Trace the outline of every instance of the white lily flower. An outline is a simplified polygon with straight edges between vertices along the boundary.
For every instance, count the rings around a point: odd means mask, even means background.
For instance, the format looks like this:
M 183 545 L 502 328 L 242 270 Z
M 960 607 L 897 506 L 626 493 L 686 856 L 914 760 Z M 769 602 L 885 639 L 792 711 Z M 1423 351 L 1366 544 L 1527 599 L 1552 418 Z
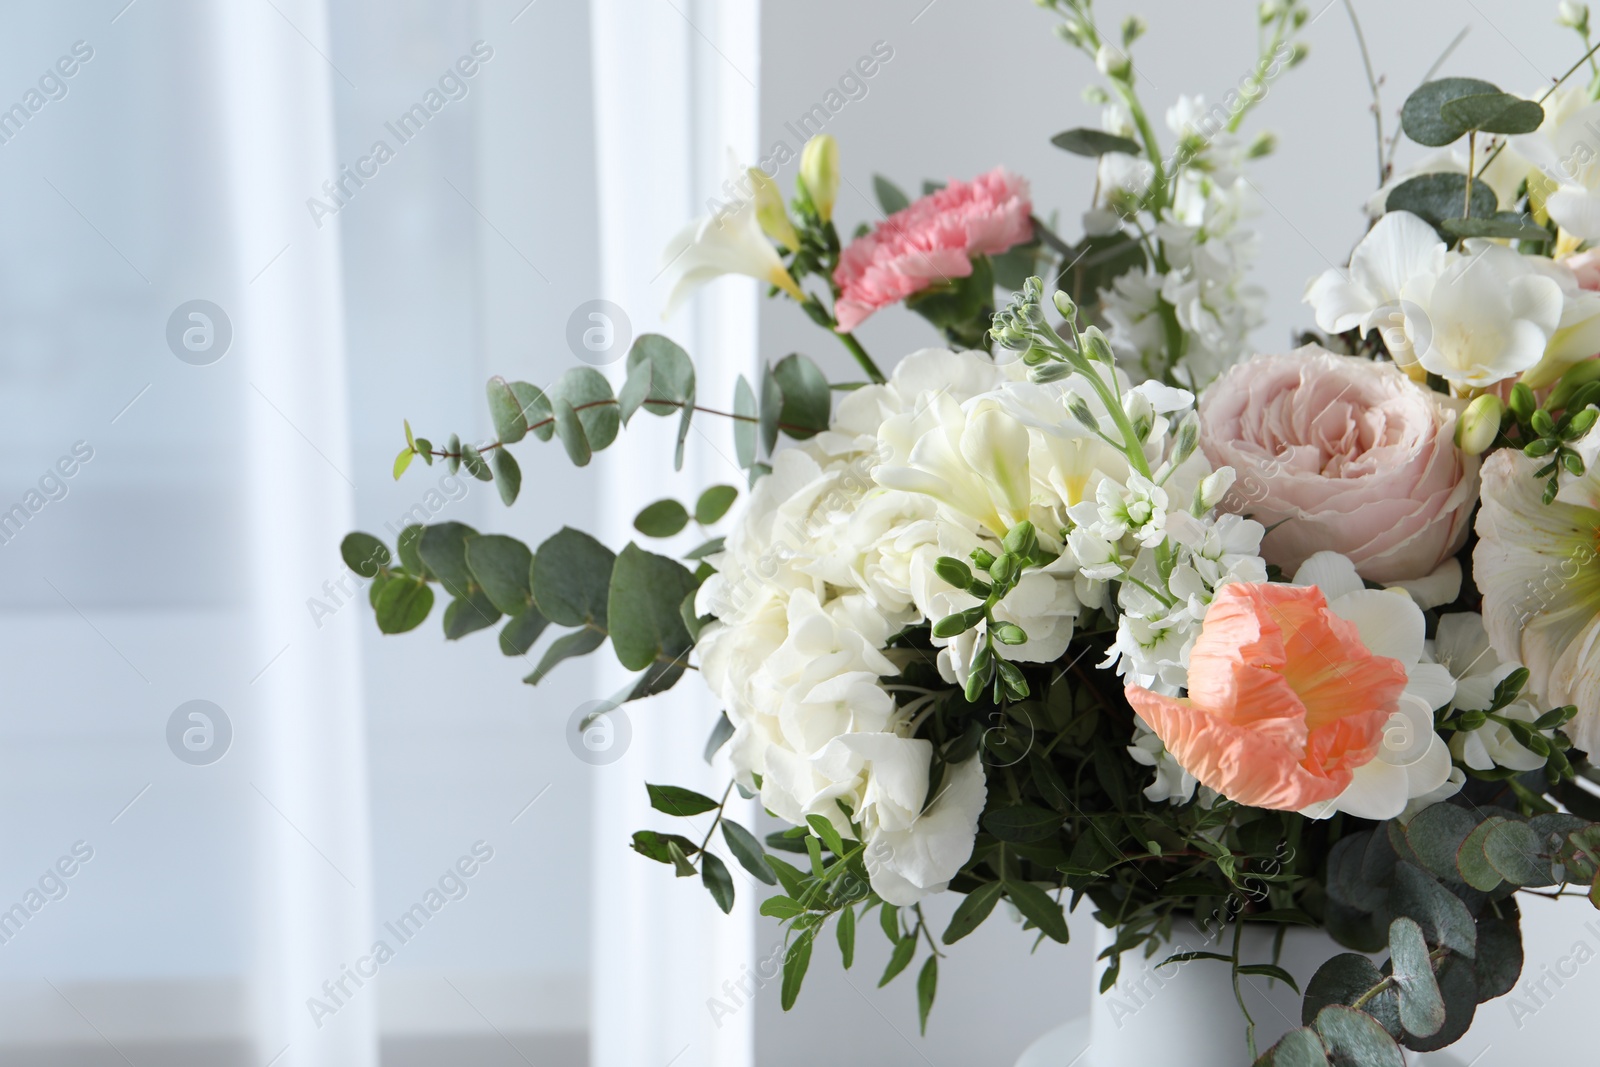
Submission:
M 1530 672 L 1529 692 L 1546 709 L 1572 704 L 1579 712 L 1564 730 L 1584 751 L 1600 751 L 1600 566 L 1596 566 L 1600 473 L 1592 455 L 1585 455 L 1586 471 L 1582 476 L 1563 475 L 1561 490 L 1552 504 L 1542 502 L 1543 482 L 1532 475 L 1543 460 L 1531 459 L 1512 449 L 1496 451 L 1483 466 L 1482 505 L 1475 524 L 1480 540 L 1474 552 L 1473 573 L 1482 592 L 1484 624 L 1497 655 L 1524 664 Z M 1600 443 L 1600 436 L 1592 431 L 1579 446 L 1580 453 L 1592 453 Z
M 1406 283 L 1401 293 L 1404 331 L 1422 368 L 1458 386 L 1481 388 L 1520 374 L 1538 364 L 1561 322 L 1564 296 L 1557 282 L 1529 267 L 1528 258 L 1500 244 L 1470 241 L 1466 255 L 1453 256 L 1439 274 L 1420 274 Z
M 1562 291 L 1563 303 L 1561 317 L 1539 364 L 1524 373 L 1521 380 L 1531 388 L 1540 389 L 1552 384 L 1573 365 L 1593 357 L 1600 349 L 1600 293 L 1583 289 L 1574 271 L 1566 264 L 1539 256 L 1523 257 L 1534 270 L 1556 282 Z

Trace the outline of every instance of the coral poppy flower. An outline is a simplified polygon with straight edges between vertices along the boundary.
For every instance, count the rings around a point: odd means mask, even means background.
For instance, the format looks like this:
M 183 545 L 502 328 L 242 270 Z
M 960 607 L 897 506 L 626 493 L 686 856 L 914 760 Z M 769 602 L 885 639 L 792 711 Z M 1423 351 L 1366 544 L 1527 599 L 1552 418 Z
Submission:
M 1356 769 L 1374 761 L 1384 740 L 1384 727 L 1398 710 L 1408 681 L 1405 663 L 1370 651 L 1357 625 L 1333 612 L 1319 587 L 1237 582 L 1218 590 L 1191 654 L 1187 697 L 1167 697 L 1135 685 L 1127 687 L 1127 698 L 1184 769 L 1208 787 L 1237 802 L 1260 808 L 1299 810 L 1339 797 L 1351 783 Z

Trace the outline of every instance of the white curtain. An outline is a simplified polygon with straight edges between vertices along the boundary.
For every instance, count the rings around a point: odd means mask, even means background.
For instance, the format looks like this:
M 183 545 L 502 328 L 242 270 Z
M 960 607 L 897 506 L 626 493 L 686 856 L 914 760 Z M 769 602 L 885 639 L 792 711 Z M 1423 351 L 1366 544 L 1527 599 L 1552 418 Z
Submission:
M 682 0 L 641 5 L 630 0 L 591 0 L 603 295 L 626 309 L 636 333 L 664 331 L 696 359 L 702 405 L 727 408 L 734 376 L 754 367 L 757 288 L 752 281 L 729 279 L 716 283 L 668 324 L 659 319 L 672 280 L 661 272 L 661 252 L 670 237 L 721 190 L 729 149 L 746 162 L 756 159 L 757 5 L 746 0 Z M 625 844 L 633 830 L 662 825 L 666 817 L 649 809 L 642 782 L 673 783 L 720 795 L 727 775 L 707 767 L 700 753 L 719 709 L 692 671 L 671 693 L 628 707 L 633 733 L 630 753 L 595 777 L 591 1023 L 591 1066 L 748 1067 L 752 1062 L 754 1006 L 725 1015 L 708 1010 L 711 997 L 730 1003 L 725 984 L 745 980 L 753 963 L 753 919 L 759 886 L 730 861 L 739 893 L 733 915 L 723 916 L 695 879 L 674 880 L 664 868 L 640 860 Z M 631 520 L 639 505 L 663 495 L 671 453 L 669 420 L 635 419 L 605 470 L 605 540 L 618 545 L 632 537 Z M 705 417 L 691 436 L 686 468 L 693 490 L 718 482 L 742 485 L 727 426 Z M 728 813 L 751 826 L 752 806 L 734 794 Z M 682 832 L 704 834 L 709 814 Z
M 255 781 L 259 865 L 256 880 L 256 1040 L 261 1062 L 280 1067 L 377 1067 L 377 990 L 345 977 L 372 948 L 372 871 L 357 625 L 365 621 L 357 611 L 339 612 L 307 638 L 305 595 L 341 573 L 332 549 L 353 525 L 338 221 L 317 229 L 309 219 L 304 198 L 336 172 L 330 64 L 325 0 L 275 0 L 274 4 L 216 4 L 216 36 L 223 101 L 219 114 L 234 207 L 234 352 L 248 379 L 244 411 L 250 596 L 255 659 L 268 665 L 257 679 Z M 330 994 L 323 983 L 343 981 L 343 989 Z

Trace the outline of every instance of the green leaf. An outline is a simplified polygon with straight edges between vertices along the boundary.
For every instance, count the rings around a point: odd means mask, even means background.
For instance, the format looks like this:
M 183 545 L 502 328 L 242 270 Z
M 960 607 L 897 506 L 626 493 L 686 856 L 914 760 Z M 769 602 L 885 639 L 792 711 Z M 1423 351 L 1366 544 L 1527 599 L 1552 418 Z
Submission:
M 955 911 L 941 938 L 943 944 L 951 945 L 968 935 L 986 920 L 993 910 L 1005 887 L 999 882 L 986 882 L 967 894 Z
M 1062 816 L 1048 809 L 1031 805 L 1020 805 L 992 810 L 985 813 L 982 819 L 983 828 L 1002 841 L 1025 844 L 1044 840 L 1053 836 L 1062 826 Z
M 527 382 L 514 381 L 509 384 L 509 388 L 519 404 L 522 415 L 529 429 L 542 441 L 549 441 L 554 433 L 552 404 L 543 391 Z
M 909 206 L 909 198 L 899 187 L 881 175 L 873 174 L 873 187 L 878 204 L 885 215 L 891 215 Z
M 1445 219 L 1462 219 L 1467 178 L 1461 174 L 1435 173 L 1421 175 L 1403 182 L 1392 190 L 1387 198 L 1385 208 L 1389 211 L 1402 210 L 1410 212 L 1438 227 Z M 1490 186 L 1474 178 L 1472 188 L 1471 216 L 1478 217 L 1492 217 L 1498 211 L 1498 199 Z
M 676 877 L 693 877 L 697 872 L 692 862 L 690 862 L 684 850 L 677 842 L 669 840 L 668 845 L 669 856 L 674 867 Z
M 1054 146 L 1076 155 L 1092 158 L 1114 153 L 1138 157 L 1144 152 L 1138 141 L 1090 128 L 1073 128 L 1053 136 L 1050 141 Z
M 687 817 L 716 809 L 720 806 L 717 801 L 697 792 L 676 786 L 647 784 L 647 790 L 652 808 L 667 814 L 679 817 Z
M 1337 1067 L 1405 1067 L 1403 1054 L 1393 1038 L 1371 1015 L 1342 1005 L 1332 1005 L 1321 1009 L 1313 1025 L 1329 1051 L 1329 1063 Z
M 392 470 L 394 480 L 399 480 L 410 464 L 415 454 L 412 448 L 409 444 L 396 455 Z
M 526 684 L 537 685 L 561 662 L 567 659 L 588 654 L 595 650 L 604 642 L 606 634 L 602 631 L 587 627 L 566 634 L 552 642 L 547 648 L 535 670 L 523 679 Z
M 807 909 L 791 898 L 784 896 L 775 896 L 766 899 L 759 907 L 760 915 L 786 920 L 805 914 Z
M 784 958 L 781 988 L 781 1006 L 784 1011 L 791 1010 L 798 996 L 810 961 L 814 938 L 813 931 L 804 931 L 789 947 Z
M 818 814 L 811 814 L 806 816 L 807 823 L 823 844 L 836 856 L 842 857 L 845 852 L 845 847 L 841 836 L 838 831 L 826 817 Z
M 489 379 L 486 388 L 488 405 L 498 438 L 504 444 L 510 444 L 521 440 L 528 432 L 528 423 L 521 403 L 509 384 L 503 377 L 496 376 Z
M 463 464 L 470 475 L 480 481 L 492 481 L 493 475 L 487 463 L 483 459 L 480 451 L 472 445 L 463 443 L 461 447 L 461 456 Z
M 1240 975 L 1263 977 L 1282 982 L 1291 988 L 1298 995 L 1300 991 L 1298 983 L 1292 974 L 1280 966 L 1262 963 L 1264 964 L 1247 964 L 1239 966 L 1237 970 Z
M 1459 882 L 1463 880 L 1457 861 L 1461 845 L 1476 826 L 1476 820 L 1464 809 L 1449 803 L 1438 803 L 1419 812 L 1404 829 L 1406 841 L 1425 867 L 1437 876 Z
M 805 440 L 828 428 L 831 411 L 831 394 L 826 378 L 816 364 L 802 354 L 792 352 L 772 368 L 772 379 L 781 390 L 782 403 L 778 418 L 786 435 L 797 440 Z
M 1490 864 L 1507 882 L 1520 887 L 1542 887 L 1557 884 L 1548 857 L 1541 855 L 1545 850 L 1539 836 L 1527 824 L 1507 820 L 1496 825 L 1486 837 L 1483 845 L 1484 853 Z
M 674 453 L 674 471 L 682 471 L 684 462 L 686 443 L 695 409 L 695 395 L 692 390 L 682 406 Z
M 1511 991 L 1522 971 L 1524 955 L 1517 913 L 1508 907 L 1508 914 L 1502 917 L 1486 914 L 1477 920 L 1477 954 L 1473 964 L 1477 999 L 1487 1002 Z
M 1430 1036 L 1438 1031 L 1445 1021 L 1446 1013 L 1421 927 L 1408 917 L 1398 917 L 1390 925 L 1390 944 L 1393 979 L 1397 987 L 1399 1014 L 1402 1025 L 1407 1032 L 1422 1037 Z
M 706 762 L 711 763 L 715 754 L 734 733 L 734 727 L 724 710 L 720 715 L 709 736 L 705 747 L 704 756 Z
M 695 561 L 700 561 L 711 555 L 721 552 L 725 546 L 725 538 L 719 537 L 707 541 L 690 552 L 685 554 L 684 559 Z
M 906 298 L 905 305 L 942 330 L 964 328 L 979 320 L 985 330 L 989 324 L 987 317 L 992 309 L 994 294 L 993 268 L 988 256 L 973 258 L 971 274 L 946 280 Z
M 898 918 L 898 910 L 896 906 L 884 903 L 880 910 L 880 926 L 888 940 L 892 943 L 898 943 L 901 939 Z
M 471 574 L 495 608 L 508 615 L 516 616 L 529 609 L 532 604 L 530 577 L 533 555 L 526 545 L 512 537 L 501 535 L 483 535 L 466 540 L 465 561 Z
M 1480 823 L 1463 841 L 1458 851 L 1456 865 L 1467 885 L 1482 892 L 1492 892 L 1501 885 L 1504 880 L 1498 871 L 1489 861 L 1485 853 L 1485 843 L 1490 832 L 1505 820 L 1503 816 L 1491 816 Z
M 502 614 L 480 588 L 474 588 L 469 596 L 454 598 L 447 606 L 442 620 L 445 637 L 449 640 L 457 640 L 466 635 L 491 626 L 499 620 Z
M 425 527 L 418 523 L 404 527 L 397 539 L 397 553 L 402 567 L 412 574 L 427 577 L 433 576 L 422 560 L 418 549 Z
M 511 453 L 504 447 L 495 452 L 491 463 L 496 479 L 497 489 L 504 505 L 509 506 L 515 502 L 520 491 L 522 477 L 519 464 Z
M 1331 1004 L 1350 1005 L 1384 980 L 1384 976 L 1369 957 L 1356 953 L 1342 953 L 1331 958 L 1320 966 L 1306 985 L 1302 1006 L 1301 1022 L 1311 1026 L 1321 1009 Z M 1395 993 L 1389 988 L 1368 1002 L 1365 1009 L 1380 1021 L 1391 1034 L 1398 1035 L 1401 1031 Z
M 552 622 L 565 627 L 592 624 L 604 629 L 607 624 L 607 608 L 615 558 L 611 551 L 589 535 L 565 526 L 541 544 L 535 554 L 532 573 L 532 595 L 541 612 Z
M 684 673 L 685 667 L 682 662 L 669 662 L 659 661 L 652 664 L 638 675 L 612 698 L 613 702 L 620 703 L 642 699 L 673 687 Z
M 1480 237 L 1509 239 L 1522 241 L 1547 242 L 1553 239 L 1549 231 L 1521 215 L 1511 212 L 1498 212 L 1493 216 L 1485 218 L 1451 218 L 1442 220 L 1438 225 L 1448 236 L 1459 238 Z
M 434 459 L 432 452 L 432 444 L 427 438 L 417 438 L 415 442 L 415 450 L 427 465 L 433 465 Z
M 391 562 L 391 556 L 387 547 L 377 538 L 363 532 L 352 532 L 343 539 L 340 546 L 341 557 L 347 566 L 360 577 L 371 579 L 376 577 L 380 570 L 389 566 Z
M 836 926 L 836 935 L 841 954 L 841 959 L 844 969 L 849 970 L 853 963 L 855 944 L 856 916 L 853 906 L 846 905 L 839 914 Z
M 416 449 L 416 440 L 408 420 L 403 420 L 403 427 L 405 438 L 409 447 Z
M 712 525 L 724 517 L 739 495 L 739 490 L 735 487 L 727 485 L 715 485 L 705 490 L 698 499 L 695 506 L 695 521 L 702 525 Z
M 627 379 L 618 398 L 618 414 L 625 425 L 640 407 L 653 415 L 662 416 L 677 413 L 681 407 L 692 402 L 695 391 L 695 373 L 692 361 L 685 351 L 673 341 L 659 334 L 643 334 L 633 342 L 626 359 Z
M 1088 235 L 1064 257 L 1065 265 L 1056 281 L 1057 287 L 1066 292 L 1080 305 L 1092 305 L 1098 302 L 1098 294 L 1108 288 L 1117 277 L 1129 272 L 1142 269 L 1146 263 L 1146 255 L 1138 240 L 1122 232 L 1106 235 Z
M 917 983 L 917 992 L 920 1035 L 925 1036 L 928 1017 L 935 997 L 937 984 L 937 955 L 929 955 L 920 971 Z
M 675 560 L 647 552 L 630 543 L 616 559 L 612 570 L 607 611 L 611 639 L 619 661 L 628 669 L 641 670 L 658 659 L 677 660 L 690 650 L 693 644 L 679 612 L 679 604 L 698 587 L 692 574 Z
M 1470 78 L 1445 78 L 1425 83 L 1409 96 L 1402 109 L 1402 127 L 1407 136 L 1417 143 L 1430 147 L 1441 147 L 1451 144 L 1466 134 L 1468 128 L 1444 115 L 1444 107 L 1449 101 L 1469 96 L 1500 93 L 1499 88 L 1490 83 Z
M 526 654 L 548 625 L 548 620 L 534 607 L 530 606 L 520 613 L 512 616 L 500 631 L 498 637 L 499 648 L 505 656 L 521 656 Z
M 1063 944 L 1068 943 L 1070 935 L 1062 906 L 1038 886 L 1031 882 L 1007 880 L 1004 884 L 1007 895 L 1022 914 L 1051 939 Z
M 637 514 L 633 523 L 635 529 L 647 536 L 659 538 L 671 537 L 682 531 L 687 525 L 690 516 L 684 505 L 674 499 L 665 498 L 648 505 Z
M 1271 1067 L 1327 1067 L 1326 1049 L 1317 1033 L 1307 1026 L 1287 1032 L 1272 1050 L 1269 1060 L 1259 1061 L 1270 1063 Z
M 461 442 L 458 435 L 452 434 L 447 444 L 448 462 L 448 469 L 451 474 L 459 472 L 461 464 Z
M 1507 135 L 1520 135 L 1534 132 L 1542 125 L 1545 112 L 1538 103 L 1501 92 L 1485 92 L 1451 97 L 1440 105 L 1440 115 L 1444 122 L 1468 131 Z
M 757 435 L 759 418 L 754 392 L 744 376 L 740 375 L 736 380 L 733 405 L 733 430 L 737 465 L 742 469 L 749 469 L 757 460 Z
M 758 421 L 761 450 L 770 456 L 776 445 L 784 399 L 783 391 L 772 372 L 771 365 L 762 368 Z
M 1475 955 L 1476 931 L 1474 920 L 1462 900 L 1417 866 L 1401 860 L 1396 864 L 1394 886 L 1390 893 L 1390 902 L 1396 915 L 1409 917 L 1420 925 L 1428 942 L 1446 947 L 1469 959 Z
M 709 852 L 704 852 L 701 859 L 701 871 L 703 884 L 711 894 L 719 907 L 726 913 L 730 913 L 735 899 L 735 889 L 731 875 L 725 864 L 715 855 Z
M 688 839 L 680 835 L 664 834 L 649 830 L 643 830 L 633 833 L 631 848 L 640 854 L 659 863 L 671 865 L 673 860 L 669 850 L 669 842 L 678 845 L 680 852 L 686 854 L 695 850 L 696 846 Z
M 418 626 L 428 616 L 434 601 L 434 594 L 426 582 L 420 579 L 396 578 L 386 583 L 380 593 L 374 606 L 377 625 L 382 633 L 391 634 L 406 632 Z
M 1438 987 L 1445 1006 L 1445 1020 L 1443 1026 L 1435 1033 L 1427 1037 L 1408 1033 L 1401 1038 L 1407 1047 L 1417 1051 L 1433 1051 L 1453 1044 L 1468 1031 L 1475 1016 L 1478 1004 L 1477 989 L 1473 961 L 1450 955 L 1442 960 L 1436 970 Z
M 767 861 L 774 871 L 785 891 L 791 897 L 796 898 L 804 894 L 805 876 L 797 868 L 776 856 L 768 855 Z
M 721 821 L 723 837 L 731 853 L 745 870 L 758 880 L 768 885 L 776 885 L 777 877 L 767 860 L 760 842 L 740 824 L 724 817 Z
M 447 522 L 424 527 L 418 543 L 418 554 L 431 573 L 436 576 L 449 594 L 457 598 L 467 596 L 473 583 L 472 576 L 466 561 L 466 545 L 469 540 L 478 536 L 477 531 L 461 522 Z
M 916 938 L 908 936 L 897 941 L 893 948 L 885 970 L 878 983 L 879 988 L 884 987 L 906 968 L 914 954 L 917 943 Z
M 616 438 L 620 424 L 620 416 L 609 381 L 592 367 L 576 367 L 565 372 L 551 387 L 547 394 L 556 418 L 555 428 L 574 463 L 579 466 L 586 465 L 592 453 L 608 447 Z

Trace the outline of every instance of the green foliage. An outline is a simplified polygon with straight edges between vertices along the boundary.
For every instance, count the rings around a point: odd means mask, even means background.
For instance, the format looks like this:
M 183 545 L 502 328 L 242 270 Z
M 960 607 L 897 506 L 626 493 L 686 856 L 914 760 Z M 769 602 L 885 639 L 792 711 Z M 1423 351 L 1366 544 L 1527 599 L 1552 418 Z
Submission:
M 1466 176 L 1461 174 L 1435 173 L 1417 176 L 1399 184 L 1388 195 L 1385 205 L 1387 211 L 1405 210 L 1438 227 L 1448 220 L 1461 220 L 1466 202 Z M 1482 180 L 1472 179 L 1471 216 L 1477 219 L 1486 219 L 1498 212 L 1498 199 L 1492 189 Z
M 698 499 L 695 506 L 694 517 L 696 522 L 704 526 L 713 525 L 724 517 L 739 495 L 738 488 L 726 485 L 716 485 L 705 490 Z
M 1138 157 L 1143 154 L 1142 146 L 1133 139 L 1112 134 L 1097 129 L 1080 127 L 1068 130 L 1051 137 L 1051 144 L 1072 154 L 1092 158 L 1115 153 Z
M 1445 147 L 1469 133 L 1469 128 L 1444 112 L 1445 105 L 1453 100 L 1501 93 L 1492 83 L 1470 78 L 1445 78 L 1424 83 L 1408 97 L 1402 109 L 1402 126 L 1407 136 L 1415 142 L 1430 147 Z
M 900 188 L 883 176 L 875 174 L 873 178 L 874 193 L 881 209 L 885 215 L 891 215 L 909 206 L 910 200 Z
M 690 516 L 684 505 L 674 499 L 667 498 L 655 502 L 642 509 L 636 516 L 633 523 L 635 529 L 647 536 L 658 538 L 665 538 L 673 536 L 682 531 L 688 524 Z
M 613 570 L 607 609 L 613 646 L 620 662 L 630 670 L 641 670 L 658 661 L 676 662 L 687 654 L 693 644 L 678 607 L 698 586 L 691 572 L 673 559 L 646 552 L 630 543 L 617 558 Z

